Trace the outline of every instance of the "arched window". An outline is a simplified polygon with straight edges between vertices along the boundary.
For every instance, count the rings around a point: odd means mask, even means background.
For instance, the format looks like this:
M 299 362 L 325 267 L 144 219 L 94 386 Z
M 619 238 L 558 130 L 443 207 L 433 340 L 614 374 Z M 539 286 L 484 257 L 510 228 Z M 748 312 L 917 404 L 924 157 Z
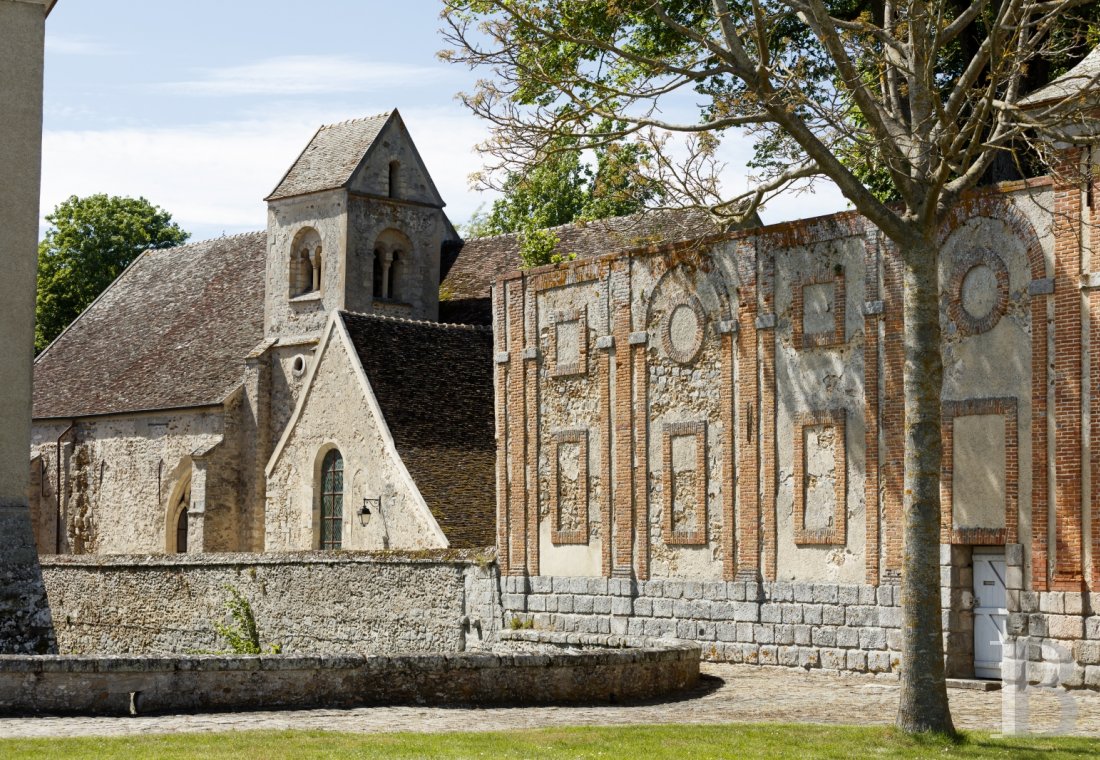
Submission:
M 342 542 L 343 474 L 343 460 L 339 450 L 333 449 L 326 454 L 322 464 L 320 497 L 321 501 L 319 549 L 340 549 Z
M 185 554 L 188 550 L 188 512 L 190 501 L 191 491 L 190 484 L 182 490 L 176 505 L 177 515 L 175 529 L 175 549 L 176 553 Z
M 388 196 L 392 198 L 398 198 L 398 184 L 400 163 L 397 161 L 392 161 L 389 163 L 388 176 Z
M 383 254 L 381 249 L 375 248 L 373 256 L 372 295 L 376 298 L 381 298 L 383 291 L 383 265 L 382 258 Z
M 322 243 L 319 233 L 311 227 L 304 227 L 295 235 L 291 249 L 289 268 L 289 296 L 292 298 L 321 291 L 322 259 Z
M 398 270 L 402 267 L 404 256 L 402 252 L 395 250 L 392 255 L 392 259 L 388 271 L 388 286 L 386 290 L 389 298 L 397 300 L 400 296 L 397 285 L 399 281 L 398 278 Z

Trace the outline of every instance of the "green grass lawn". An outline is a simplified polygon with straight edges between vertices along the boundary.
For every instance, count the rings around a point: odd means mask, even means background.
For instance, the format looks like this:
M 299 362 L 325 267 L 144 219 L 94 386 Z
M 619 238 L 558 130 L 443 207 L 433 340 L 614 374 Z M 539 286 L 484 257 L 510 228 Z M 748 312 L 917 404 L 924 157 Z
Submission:
M 215 734 L 155 735 L 136 737 L 40 740 L 0 740 L 0 759 L 19 760 L 26 758 L 107 758 L 125 760 L 148 758 L 488 758 L 627 758 L 691 760 L 711 758 L 839 758 L 853 760 L 870 757 L 907 758 L 942 757 L 979 758 L 1092 758 L 1100 756 L 1100 739 L 1070 738 L 997 738 L 973 732 L 956 744 L 940 739 L 912 739 L 888 728 L 758 724 L 734 724 L 715 726 L 678 725 L 548 729 L 490 733 L 404 734 L 356 734 L 321 732 L 246 732 Z

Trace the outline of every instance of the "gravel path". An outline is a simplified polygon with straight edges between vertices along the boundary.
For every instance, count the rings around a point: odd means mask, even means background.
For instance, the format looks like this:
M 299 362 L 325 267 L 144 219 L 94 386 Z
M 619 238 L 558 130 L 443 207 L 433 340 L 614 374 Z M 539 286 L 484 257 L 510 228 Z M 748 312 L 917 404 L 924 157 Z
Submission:
M 659 723 L 793 722 L 806 723 L 889 724 L 894 720 L 899 689 L 895 678 L 802 671 L 793 669 L 704 663 L 706 681 L 702 688 L 680 699 L 647 704 L 568 707 L 532 707 L 468 709 L 409 706 L 152 716 L 129 718 L 75 717 L 0 718 L 0 738 L 27 737 L 108 736 L 160 733 L 298 729 L 361 732 L 424 732 L 504 730 L 556 726 L 648 724 Z M 1032 731 L 1051 731 L 1100 737 L 1100 693 L 1036 691 L 1029 701 L 1029 724 Z M 1003 693 L 951 689 L 950 700 L 957 727 L 999 732 Z

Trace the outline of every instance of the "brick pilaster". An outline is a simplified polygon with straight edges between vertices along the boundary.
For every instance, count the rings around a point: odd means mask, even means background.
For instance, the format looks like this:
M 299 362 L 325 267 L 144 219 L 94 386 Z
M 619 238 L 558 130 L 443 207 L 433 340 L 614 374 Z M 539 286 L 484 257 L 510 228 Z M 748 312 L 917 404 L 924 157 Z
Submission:
M 600 457 L 599 474 L 602 483 L 601 496 L 599 507 L 601 524 L 601 574 L 606 577 L 612 574 L 612 535 L 613 493 L 620 490 L 616 482 L 613 428 L 618 418 L 617 409 L 612 407 L 612 396 L 615 379 L 612 368 L 612 352 L 619 348 L 620 342 L 614 323 L 615 303 L 613 296 L 613 267 L 609 264 L 600 271 L 606 287 L 606 303 L 611 324 L 601 323 L 601 331 L 610 328 L 612 333 L 611 345 L 598 351 L 598 366 L 600 375 L 599 422 Z
M 866 304 L 864 315 L 864 412 L 865 434 L 865 541 L 866 583 L 878 586 L 880 565 L 879 424 L 879 323 L 882 313 L 879 289 L 879 263 L 877 233 L 873 228 L 864 233 L 865 252 L 864 261 L 864 296 Z
M 905 439 L 904 430 L 904 357 L 903 310 L 903 264 L 897 251 L 890 245 L 884 253 L 884 299 L 883 380 L 884 397 L 881 406 L 881 421 L 885 455 L 881 464 L 885 489 L 883 500 L 884 572 L 896 578 L 901 569 L 903 544 L 904 458 Z
M 777 496 L 776 383 L 776 346 L 777 342 L 775 304 L 775 248 L 770 246 L 760 251 L 760 279 L 758 291 L 760 306 L 760 379 L 761 502 L 762 510 L 762 572 L 764 580 L 775 580 L 777 572 L 776 500 Z
M 507 324 L 508 312 L 506 308 L 505 285 L 499 282 L 492 290 L 494 335 L 494 391 L 496 451 L 497 536 L 498 562 L 502 576 L 510 574 L 510 547 L 509 520 L 508 457 L 509 443 L 507 406 L 508 402 L 508 361 Z
M 633 348 L 630 344 L 631 322 L 631 304 L 630 259 L 617 261 L 614 265 L 609 299 L 614 340 L 614 376 L 615 392 L 613 420 L 614 440 L 614 494 L 608 542 L 610 553 L 610 574 L 621 575 L 629 573 L 632 568 L 634 494 L 633 467 L 634 408 L 633 403 Z
M 735 417 L 741 440 L 737 460 L 737 490 L 735 498 L 737 513 L 737 575 L 739 579 L 758 580 L 760 572 L 759 422 L 758 341 L 756 322 L 758 314 L 756 287 L 756 245 L 753 241 L 739 246 L 736 254 L 739 283 L 738 293 L 737 378 L 736 400 L 737 410 Z
M 1054 571 L 1051 585 L 1054 590 L 1081 590 L 1082 578 L 1082 418 L 1082 319 L 1081 296 L 1078 286 L 1082 269 L 1081 224 L 1081 187 L 1071 179 L 1055 185 L 1053 229 L 1055 253 L 1054 294 L 1054 415 L 1058 434 L 1055 441 L 1055 458 Z M 1069 151 L 1067 155 L 1067 175 L 1074 178 L 1079 151 Z
M 636 549 L 635 566 L 636 577 L 643 580 L 649 577 L 650 532 L 649 527 L 649 461 L 648 428 L 649 409 L 648 402 L 648 354 L 646 342 L 631 346 L 633 384 L 636 396 L 633 406 L 633 422 L 634 426 L 633 445 L 635 459 L 633 475 L 634 503 L 634 541 Z
M 719 539 L 723 552 L 723 575 L 726 580 L 734 580 L 736 573 L 735 512 L 736 508 L 734 471 L 737 441 L 735 425 L 735 352 L 732 325 L 728 325 L 720 336 L 721 350 L 720 383 L 719 393 L 721 434 L 719 451 L 721 459 L 721 500 L 719 506 L 722 518 L 722 531 Z
M 524 337 L 524 349 L 522 363 L 524 398 L 525 443 L 524 453 L 526 488 L 524 493 L 525 501 L 527 556 L 527 572 L 531 575 L 539 575 L 539 482 L 538 471 L 539 449 L 539 425 L 541 417 L 538 401 L 539 396 L 538 373 L 540 360 L 538 346 L 538 302 L 533 293 L 526 293 L 530 283 L 525 281 L 525 298 L 527 302 L 521 327 Z M 587 340 L 587 336 L 581 335 L 579 340 Z
M 526 427 L 526 416 L 523 355 L 525 338 L 524 321 L 525 284 L 522 278 L 506 282 L 508 334 L 507 340 L 509 359 L 506 371 L 506 385 L 508 434 L 507 457 L 509 490 L 507 516 L 509 528 L 509 571 L 513 574 L 523 574 L 527 567 L 527 528 L 525 459 L 527 452 Z

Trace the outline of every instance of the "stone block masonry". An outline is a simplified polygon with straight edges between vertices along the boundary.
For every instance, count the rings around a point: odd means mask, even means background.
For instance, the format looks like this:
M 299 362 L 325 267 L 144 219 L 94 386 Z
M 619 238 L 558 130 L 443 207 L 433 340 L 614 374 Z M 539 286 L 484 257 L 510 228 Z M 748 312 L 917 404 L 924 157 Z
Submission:
M 887 584 L 877 586 L 818 583 L 664 580 L 637 581 L 611 578 L 549 577 L 502 577 L 505 622 L 586 635 L 625 635 L 676 638 L 699 645 L 705 660 L 724 662 L 891 674 L 899 670 L 901 612 L 898 586 Z M 1005 656 L 1017 651 L 1028 683 L 1069 688 L 1100 689 L 1100 615 L 1095 613 L 1100 597 L 1074 592 L 1031 592 L 1010 589 Z M 973 657 L 972 627 L 961 626 L 949 611 L 957 605 L 958 588 L 948 587 L 945 592 L 944 628 L 948 643 L 949 676 L 972 677 L 971 666 L 965 662 L 967 653 Z
M 699 649 L 693 645 L 618 637 L 582 637 L 523 631 L 506 633 L 496 651 L 388 656 L 347 655 L 292 656 L 83 657 L 0 657 L 0 713 L 85 713 L 129 715 L 163 712 L 354 706 L 377 704 L 483 705 L 490 704 L 520 705 L 605 702 L 648 699 L 670 695 L 696 685 L 699 673 Z
M 705 581 L 666 579 L 643 581 L 609 578 L 553 577 L 502 577 L 505 622 L 531 623 L 537 628 L 591 635 L 622 635 L 680 639 L 699 644 L 704 660 L 880 673 L 896 672 L 900 661 L 900 599 L 896 586 L 781 582 Z
M 230 622 L 223 602 L 229 597 L 228 586 L 236 588 L 252 607 L 264 646 L 277 643 L 286 654 L 386 654 L 429 651 L 443 653 L 477 649 L 494 639 L 500 614 L 496 593 L 496 567 L 472 552 L 444 551 L 410 553 L 343 553 L 61 557 L 43 558 L 43 573 L 62 655 L 163 655 L 225 650 L 226 645 L 216 634 L 213 624 Z

